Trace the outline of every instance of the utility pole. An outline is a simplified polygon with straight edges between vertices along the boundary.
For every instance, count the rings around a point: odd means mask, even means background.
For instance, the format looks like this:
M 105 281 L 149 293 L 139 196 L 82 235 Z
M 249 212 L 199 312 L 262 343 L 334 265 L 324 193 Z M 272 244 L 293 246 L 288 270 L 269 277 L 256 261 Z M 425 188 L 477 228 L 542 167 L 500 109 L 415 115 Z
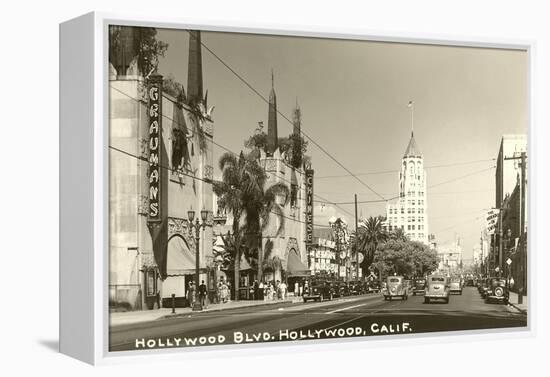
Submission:
M 355 194 L 355 236 L 354 241 L 355 245 L 356 261 L 356 280 L 359 281 L 359 249 L 358 251 L 356 244 L 357 246 L 358 228 L 358 219 L 357 212 L 358 214 L 357 207 L 357 194 Z
M 498 264 L 499 272 L 498 276 L 500 277 L 502 276 L 503 268 L 504 268 L 503 263 L 503 239 L 502 241 L 503 235 L 503 223 L 502 225 L 503 217 L 502 215 L 504 208 L 500 208 L 499 211 L 499 231 L 498 236 L 499 252 L 498 257 L 499 259 Z
M 527 249 L 525 244 L 526 242 L 526 236 L 523 243 L 522 241 L 525 230 L 525 196 L 526 174 L 526 158 L 527 160 L 526 152 L 521 152 L 520 156 L 508 157 L 504 158 L 504 160 L 520 160 L 520 168 L 521 173 L 519 189 L 520 189 L 519 221 L 520 225 L 519 234 L 520 243 L 518 243 L 518 248 L 521 242 L 520 258 L 520 263 L 519 270 L 520 268 L 521 285 L 518 290 L 518 304 L 523 304 L 523 297 L 527 283 L 526 273 L 527 269 L 527 255 L 526 257 Z

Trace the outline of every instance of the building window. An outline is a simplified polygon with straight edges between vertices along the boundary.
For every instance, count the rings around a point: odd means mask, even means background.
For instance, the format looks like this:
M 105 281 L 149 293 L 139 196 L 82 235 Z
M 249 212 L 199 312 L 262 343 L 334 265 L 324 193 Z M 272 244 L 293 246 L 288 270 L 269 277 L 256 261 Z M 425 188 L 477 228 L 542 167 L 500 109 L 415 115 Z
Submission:
M 415 200 L 412 200 L 412 205 L 415 205 Z
M 411 225 L 409 225 L 407 226 L 408 230 L 411 230 Z
M 401 208 L 401 214 L 404 214 L 404 208 Z
M 412 230 L 415 230 L 415 225 L 412 225 Z
M 411 208 L 408 208 L 407 211 L 408 214 L 412 213 L 411 212 Z

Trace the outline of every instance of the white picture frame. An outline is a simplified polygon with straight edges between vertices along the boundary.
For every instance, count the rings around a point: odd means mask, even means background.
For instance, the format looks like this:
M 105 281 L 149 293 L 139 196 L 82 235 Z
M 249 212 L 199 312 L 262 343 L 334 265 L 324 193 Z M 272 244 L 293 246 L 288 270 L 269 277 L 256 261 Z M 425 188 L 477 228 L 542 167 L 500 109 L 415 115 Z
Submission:
M 329 30 L 312 27 L 243 24 L 230 22 L 220 24 L 194 19 L 178 19 L 99 13 L 93 12 L 60 24 L 60 352 L 91 364 L 125 363 L 137 359 L 167 360 L 189 358 L 229 357 L 242 353 L 243 346 L 236 345 L 197 349 L 181 348 L 177 349 L 134 351 L 126 353 L 108 351 L 108 239 L 108 113 L 108 25 L 150 26 L 161 28 L 189 29 L 312 37 L 320 37 L 362 40 L 525 50 L 528 55 L 529 67 L 529 148 L 531 156 L 535 154 L 533 141 L 537 134 L 532 122 L 533 105 L 533 58 L 535 42 L 523 40 L 465 39 L 406 33 L 368 33 L 363 30 L 341 28 Z M 245 350 L 250 355 L 265 354 L 275 347 L 278 353 L 332 348 L 336 342 L 342 348 L 361 348 L 389 346 L 395 342 L 419 344 L 437 342 L 477 341 L 487 339 L 505 339 L 513 336 L 532 337 L 536 333 L 535 302 L 529 301 L 528 327 L 520 329 L 498 329 L 447 333 L 417 334 L 413 337 L 402 335 L 389 337 L 331 339 L 305 343 L 287 342 L 258 344 Z M 528 281 L 531 297 L 536 297 L 536 288 L 532 283 L 536 278 L 536 252 L 529 252 Z M 529 193 L 529 223 L 535 218 L 536 207 L 530 204 L 537 199 L 535 189 L 531 185 Z M 529 178 L 532 179 L 535 169 L 529 169 Z

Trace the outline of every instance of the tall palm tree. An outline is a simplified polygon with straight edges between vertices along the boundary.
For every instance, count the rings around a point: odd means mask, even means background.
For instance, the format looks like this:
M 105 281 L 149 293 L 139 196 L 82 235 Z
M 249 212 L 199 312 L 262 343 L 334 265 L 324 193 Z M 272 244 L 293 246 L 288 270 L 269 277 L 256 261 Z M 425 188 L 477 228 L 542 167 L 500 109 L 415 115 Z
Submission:
M 383 224 L 384 218 L 380 216 L 374 217 L 370 216 L 368 219 L 361 222 L 357 230 L 354 242 L 355 250 L 359 252 L 363 252 L 365 256 L 363 264 L 367 269 L 372 263 L 375 252 L 379 244 L 387 241 L 388 235 L 383 228 Z
M 277 231 L 277 236 L 284 228 L 283 206 L 287 205 L 290 191 L 286 185 L 279 183 L 266 187 L 267 176 L 265 172 L 255 159 L 245 156 L 242 151 L 238 157 L 230 153 L 223 154 L 219 161 L 219 166 L 222 171 L 222 181 L 214 183 L 214 191 L 220 199 L 218 204 L 233 216 L 232 230 L 233 246 L 231 250 L 234 268 L 234 284 L 237 300 L 239 291 L 240 261 L 243 250 L 261 249 L 261 234 L 267 228 L 273 213 L 279 220 L 279 225 Z M 258 260 L 258 274 L 261 279 L 262 260 Z M 261 259 L 261 252 L 258 257 Z

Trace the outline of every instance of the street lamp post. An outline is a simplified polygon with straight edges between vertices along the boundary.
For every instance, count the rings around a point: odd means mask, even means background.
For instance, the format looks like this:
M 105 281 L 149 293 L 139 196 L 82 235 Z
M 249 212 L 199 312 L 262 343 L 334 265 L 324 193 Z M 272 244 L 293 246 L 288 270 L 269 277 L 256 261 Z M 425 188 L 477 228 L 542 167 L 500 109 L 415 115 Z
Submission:
M 199 290 L 200 278 L 200 252 L 199 248 L 200 236 L 200 229 L 205 228 L 207 224 L 206 219 L 207 219 L 208 211 L 203 209 L 201 212 L 201 217 L 202 223 L 200 222 L 198 216 L 195 220 L 195 222 L 193 225 L 193 221 L 195 217 L 195 210 L 188 210 L 189 230 L 190 236 L 193 237 L 193 227 L 195 230 L 195 234 L 194 236 L 195 244 L 195 299 L 193 311 L 199 311 L 204 310 L 200 302 Z

